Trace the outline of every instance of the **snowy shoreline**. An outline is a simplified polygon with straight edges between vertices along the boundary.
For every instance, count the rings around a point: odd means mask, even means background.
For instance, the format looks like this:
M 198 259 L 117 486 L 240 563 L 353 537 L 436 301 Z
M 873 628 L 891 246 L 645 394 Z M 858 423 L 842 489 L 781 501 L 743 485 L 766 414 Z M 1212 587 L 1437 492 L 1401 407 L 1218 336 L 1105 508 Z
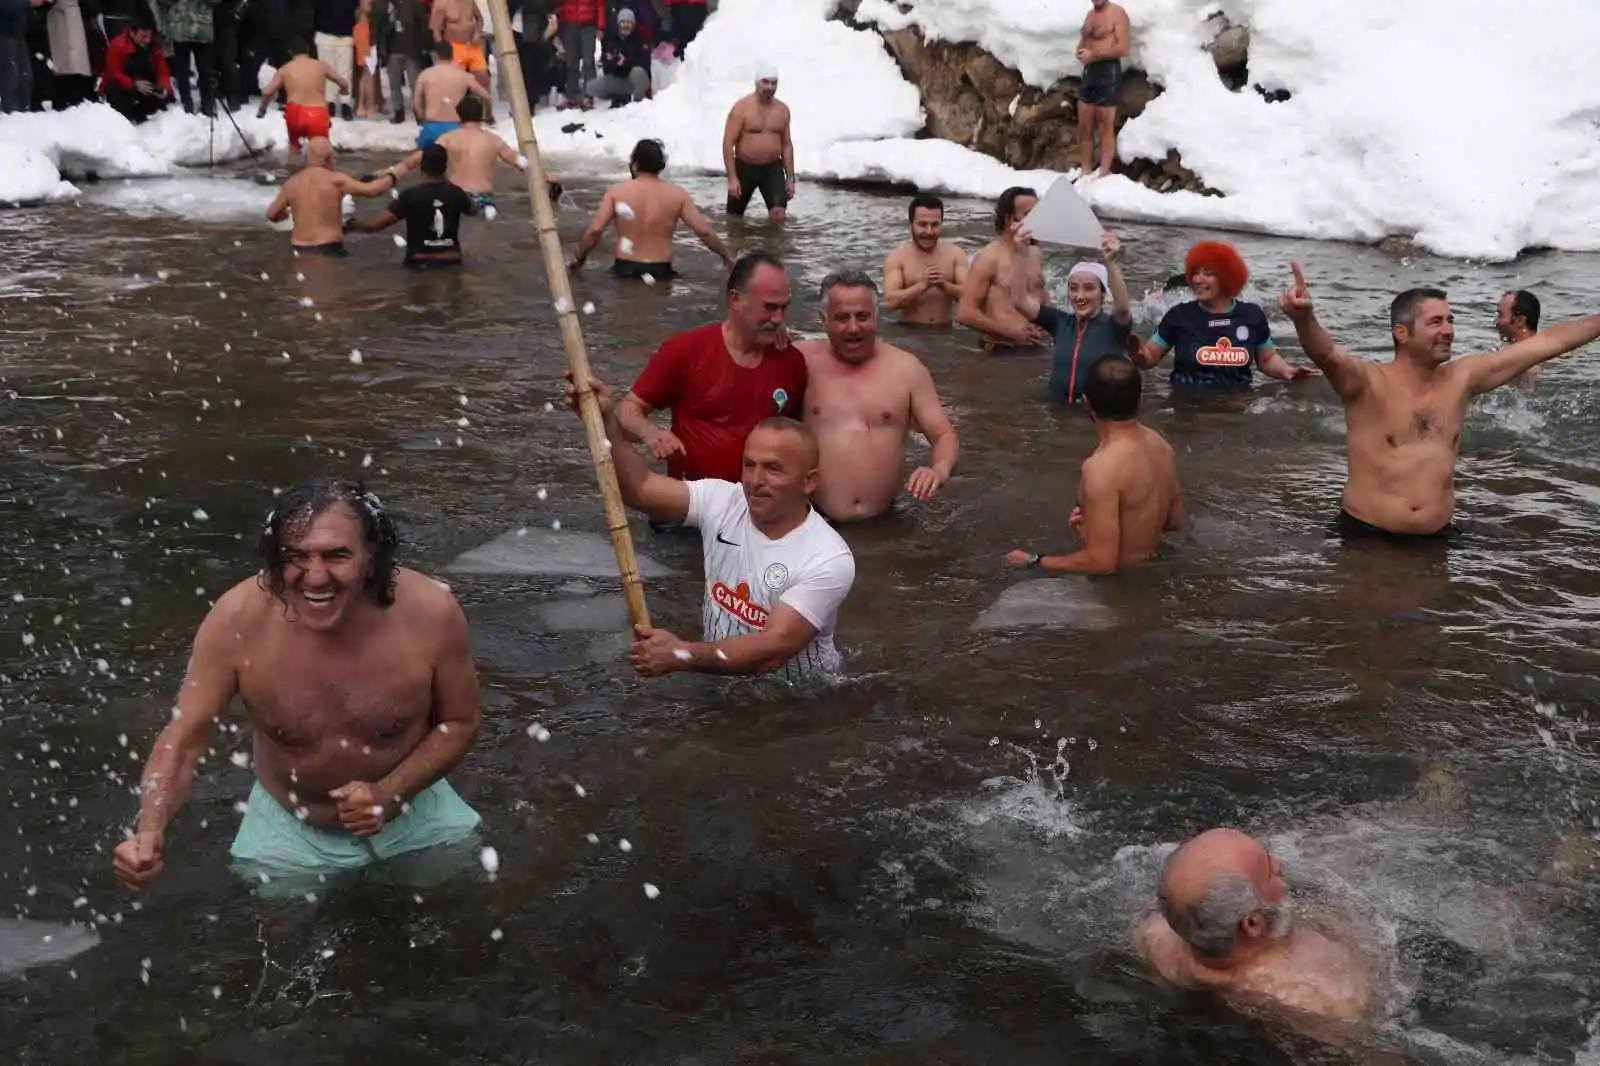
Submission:
M 1103 217 L 1371 243 L 1399 235 L 1448 258 L 1509 260 L 1530 247 L 1600 252 L 1600 80 L 1589 76 L 1591 43 L 1600 39 L 1600 5 L 1590 0 L 1550 0 L 1541 16 L 1551 34 L 1538 55 L 1507 58 L 1497 32 L 1504 10 L 1486 0 L 1353 0 L 1336 10 L 1285 0 L 1123 0 L 1135 24 L 1133 62 L 1166 88 L 1120 135 L 1124 155 L 1160 159 L 1172 148 L 1223 197 L 1156 192 L 1120 176 L 1080 183 L 1081 192 Z M 540 113 L 535 135 L 553 167 L 622 173 L 632 145 L 643 136 L 663 139 L 678 172 L 720 173 L 723 118 L 763 65 L 776 64 L 792 117 L 801 179 L 913 185 L 951 195 L 993 198 L 1011 184 L 1044 189 L 1068 172 L 1020 171 L 949 141 L 917 138 L 925 121 L 919 89 L 906 80 L 879 33 L 832 20 L 838 0 L 724 0 L 672 79 L 652 100 L 615 110 Z M 62 174 L 95 171 L 100 178 L 160 177 L 248 156 L 245 142 L 282 162 L 286 136 L 277 111 L 210 120 L 169 110 L 137 129 L 102 104 L 67 111 L 0 116 L 0 204 L 67 203 L 81 194 Z M 913 26 L 930 39 L 975 41 L 1038 87 L 1078 73 L 1071 54 L 1082 6 L 1063 2 L 1045 14 L 1034 0 L 861 0 L 855 20 L 887 30 Z M 1293 90 L 1290 102 L 1268 104 L 1258 93 L 1228 91 L 1205 52 L 1206 16 L 1219 9 L 1251 26 L 1250 81 Z M 340 151 L 405 152 L 415 143 L 413 123 L 335 122 L 332 138 Z M 509 117 L 501 117 L 500 135 L 515 140 Z

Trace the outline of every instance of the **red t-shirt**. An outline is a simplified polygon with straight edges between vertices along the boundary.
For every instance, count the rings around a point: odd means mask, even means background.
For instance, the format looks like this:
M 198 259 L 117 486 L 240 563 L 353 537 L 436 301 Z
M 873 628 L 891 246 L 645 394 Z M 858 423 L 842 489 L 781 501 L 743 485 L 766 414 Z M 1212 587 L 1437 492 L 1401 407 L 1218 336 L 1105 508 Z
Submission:
M 721 322 L 681 333 L 669 339 L 654 354 L 630 391 L 652 410 L 672 409 L 671 430 L 683 444 L 686 454 L 669 459 L 669 474 L 687 480 L 714 478 L 737 482 L 741 477 L 743 447 L 750 432 L 763 419 L 777 415 L 800 419 L 807 380 L 805 358 L 795 347 L 767 351 L 758 367 L 748 368 L 735 363 L 723 336 Z

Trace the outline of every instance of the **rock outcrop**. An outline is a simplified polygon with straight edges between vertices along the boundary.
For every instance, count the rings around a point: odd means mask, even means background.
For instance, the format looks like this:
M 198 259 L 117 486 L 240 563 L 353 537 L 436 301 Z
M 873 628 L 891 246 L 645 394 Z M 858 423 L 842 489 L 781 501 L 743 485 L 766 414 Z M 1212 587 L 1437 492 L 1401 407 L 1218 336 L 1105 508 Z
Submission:
M 1024 83 L 1019 73 L 974 44 L 925 40 L 917 28 L 879 32 L 908 80 L 919 87 L 927 120 L 921 135 L 949 140 L 1001 160 L 1016 169 L 1071 170 L 1079 165 L 1077 77 L 1065 78 L 1042 90 Z M 1120 174 L 1162 193 L 1180 190 L 1220 196 L 1173 151 L 1162 160 L 1138 159 L 1118 165 Z M 1218 17 L 1211 53 L 1222 82 L 1235 92 L 1247 85 L 1249 30 Z M 1124 72 L 1119 109 L 1119 126 L 1138 115 L 1164 90 L 1136 68 Z M 842 0 L 835 17 L 852 22 L 859 0 Z

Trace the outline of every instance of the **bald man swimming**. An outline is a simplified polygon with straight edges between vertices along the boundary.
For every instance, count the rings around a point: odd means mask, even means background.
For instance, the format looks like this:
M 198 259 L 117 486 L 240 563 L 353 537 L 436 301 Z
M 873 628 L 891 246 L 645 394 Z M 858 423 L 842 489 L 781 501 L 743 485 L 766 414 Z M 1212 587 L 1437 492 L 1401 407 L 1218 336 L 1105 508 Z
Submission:
M 1271 1004 L 1333 1021 L 1354 1022 L 1366 1016 L 1370 997 L 1365 967 L 1354 952 L 1309 928 L 1295 924 L 1281 865 L 1256 839 L 1232 829 L 1210 829 L 1182 845 L 1168 858 L 1162 873 L 1159 893 L 1160 913 L 1150 917 L 1136 932 L 1137 950 L 1162 978 L 1181 987 L 1211 989 L 1246 1003 Z
M 293 217 L 291 244 L 296 254 L 347 255 L 343 240 L 342 199 L 345 194 L 368 198 L 381 196 L 391 191 L 397 179 L 393 168 L 386 169 L 370 181 L 362 181 L 335 169 L 332 144 L 326 137 L 316 137 L 307 143 L 307 165 L 287 180 L 266 212 L 267 219 L 274 224 Z

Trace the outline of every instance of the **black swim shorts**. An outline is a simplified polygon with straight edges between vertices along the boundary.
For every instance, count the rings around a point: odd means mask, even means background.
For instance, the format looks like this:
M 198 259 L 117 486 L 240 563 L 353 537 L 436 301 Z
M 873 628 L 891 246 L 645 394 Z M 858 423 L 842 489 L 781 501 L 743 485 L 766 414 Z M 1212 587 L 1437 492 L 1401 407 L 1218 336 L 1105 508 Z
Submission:
M 1452 521 L 1432 533 L 1399 533 L 1383 529 L 1362 520 L 1341 509 L 1329 527 L 1328 536 L 1346 540 L 1382 540 L 1396 542 L 1452 541 L 1460 537 L 1460 529 Z
M 1121 69 L 1119 60 L 1109 59 L 1092 62 L 1085 67 L 1079 90 L 1079 99 L 1081 103 L 1099 107 L 1116 107 L 1120 83 Z
M 656 281 L 668 280 L 676 275 L 673 265 L 669 262 L 656 263 L 625 260 L 614 260 L 610 270 L 614 276 L 623 279 L 641 279 L 648 275 Z
M 729 196 L 727 202 L 727 214 L 743 216 L 753 196 L 759 189 L 764 203 L 769 211 L 786 207 L 788 201 L 786 176 L 781 159 L 765 164 L 755 164 L 735 160 L 735 175 L 740 185 L 739 197 Z
M 293 252 L 304 255 L 311 254 L 332 257 L 347 257 L 349 254 L 343 242 L 330 242 L 316 245 L 293 245 Z

